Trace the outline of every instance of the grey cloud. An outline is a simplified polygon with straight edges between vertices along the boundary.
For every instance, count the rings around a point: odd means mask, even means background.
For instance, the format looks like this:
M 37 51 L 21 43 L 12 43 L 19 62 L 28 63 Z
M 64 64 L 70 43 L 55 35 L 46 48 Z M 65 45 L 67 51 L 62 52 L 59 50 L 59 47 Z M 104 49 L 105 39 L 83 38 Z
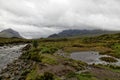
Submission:
M 76 0 L 9 0 L 11 1 L 5 0 L 0 0 L 0 30 L 7 28 L 13 28 L 18 31 L 24 36 L 29 38 L 35 36 L 41 36 L 39 37 L 47 36 L 53 33 L 56 33 L 62 30 L 67 29 L 99 29 L 116 30 L 120 30 L 120 7 L 120 1 L 118 0 Z

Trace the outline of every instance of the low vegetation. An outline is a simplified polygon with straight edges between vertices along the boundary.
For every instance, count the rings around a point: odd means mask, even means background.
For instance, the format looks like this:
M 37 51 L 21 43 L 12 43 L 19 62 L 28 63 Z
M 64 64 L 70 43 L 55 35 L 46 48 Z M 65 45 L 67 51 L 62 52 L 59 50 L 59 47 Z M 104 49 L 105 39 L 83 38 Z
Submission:
M 110 63 L 117 62 L 118 62 L 115 58 L 111 57 L 102 57 L 99 59 Z
M 34 48 L 38 48 L 39 44 L 37 40 L 34 40 L 32 43 Z
M 30 40 L 18 38 L 0 38 L 0 46 L 9 45 L 9 44 L 13 44 L 26 43 L 30 43 L 32 41 Z
M 80 73 L 71 72 L 66 75 L 67 79 L 67 80 L 71 79 L 84 80 L 99 80 L 93 76 L 95 75 L 92 75 L 90 72 Z
M 120 66 L 107 64 L 108 65 L 98 64 L 93 66 L 97 67 L 102 68 L 115 72 L 120 72 Z
M 45 72 L 44 74 L 39 76 L 38 78 L 37 76 L 37 80 L 55 80 L 54 75 L 53 74 L 49 72 Z
M 42 63 L 44 64 L 48 64 L 53 65 L 58 64 L 58 62 L 55 56 L 53 56 L 50 54 L 43 54 L 42 57 Z
M 114 43 L 116 44 L 112 45 L 112 49 L 114 50 L 113 54 L 110 54 L 118 58 L 120 58 L 120 43 Z
M 25 80 L 61 80 L 61 78 L 65 78 L 65 80 L 100 80 L 90 72 L 81 73 L 77 73 L 78 71 L 85 70 L 88 66 L 88 64 L 84 63 L 84 62 L 71 59 L 67 58 L 68 57 L 60 56 L 57 52 L 59 51 L 57 50 L 62 50 L 64 52 L 70 53 L 76 51 L 97 51 L 104 55 L 104 54 L 116 57 L 116 58 L 120 58 L 120 34 L 111 34 L 109 35 L 105 35 L 93 37 L 77 38 L 70 38 L 52 39 L 40 39 L 34 40 L 16 39 L 3 39 L 3 37 L 0 41 L 0 45 L 15 43 L 31 43 L 32 46 L 26 51 L 21 55 L 21 59 L 23 59 L 33 61 L 34 67 L 30 71 L 26 71 L 25 70 L 24 75 L 26 75 Z M 99 66 L 105 69 L 112 70 L 116 72 L 117 71 L 119 72 L 120 67 L 110 66 Z M 117 62 L 117 60 L 111 57 L 103 57 L 99 59 L 106 61 L 107 62 Z

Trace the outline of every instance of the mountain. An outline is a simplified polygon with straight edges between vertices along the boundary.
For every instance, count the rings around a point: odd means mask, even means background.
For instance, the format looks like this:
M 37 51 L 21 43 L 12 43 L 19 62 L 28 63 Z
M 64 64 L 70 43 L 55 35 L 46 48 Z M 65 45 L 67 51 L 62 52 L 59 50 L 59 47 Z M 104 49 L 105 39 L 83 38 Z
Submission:
M 4 30 L 0 32 L 0 37 L 7 38 L 22 38 L 22 36 L 16 31 L 10 28 L 5 30 Z
M 78 30 L 74 29 L 76 30 L 64 30 L 61 32 L 57 34 L 53 34 L 48 37 L 49 38 L 59 38 L 72 37 L 80 37 L 91 36 L 95 36 L 105 34 L 109 34 L 116 33 L 120 32 L 120 31 L 114 31 L 100 30 Z

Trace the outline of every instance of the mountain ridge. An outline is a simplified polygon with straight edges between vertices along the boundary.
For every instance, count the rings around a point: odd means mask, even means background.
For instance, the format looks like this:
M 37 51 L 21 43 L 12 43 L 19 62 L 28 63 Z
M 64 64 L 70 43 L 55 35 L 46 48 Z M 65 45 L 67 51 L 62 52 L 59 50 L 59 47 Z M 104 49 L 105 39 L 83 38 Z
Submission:
M 81 37 L 92 36 L 96 36 L 104 34 L 108 34 L 119 33 L 120 31 L 115 31 L 101 30 L 96 30 L 98 29 L 94 30 L 80 30 L 74 29 L 71 29 L 67 30 L 63 30 L 62 32 L 55 34 L 51 34 L 53 35 L 48 36 L 48 38 L 59 38 L 72 37 Z

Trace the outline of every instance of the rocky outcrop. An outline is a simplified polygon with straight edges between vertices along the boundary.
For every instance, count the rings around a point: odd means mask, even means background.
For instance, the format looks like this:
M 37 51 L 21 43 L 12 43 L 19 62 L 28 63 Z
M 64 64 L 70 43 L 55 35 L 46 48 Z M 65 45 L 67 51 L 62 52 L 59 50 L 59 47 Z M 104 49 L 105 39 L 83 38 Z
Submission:
M 23 51 L 31 50 L 29 49 L 33 46 L 30 44 L 26 45 L 22 50 Z

